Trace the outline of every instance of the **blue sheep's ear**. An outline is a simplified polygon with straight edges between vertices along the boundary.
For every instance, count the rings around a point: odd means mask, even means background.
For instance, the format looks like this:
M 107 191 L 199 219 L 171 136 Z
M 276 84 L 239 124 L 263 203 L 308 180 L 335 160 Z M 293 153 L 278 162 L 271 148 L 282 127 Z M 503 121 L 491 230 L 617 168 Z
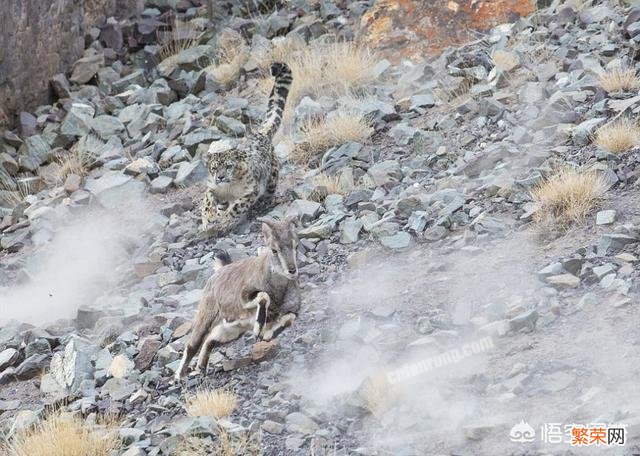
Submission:
M 273 221 L 267 218 L 259 218 L 258 220 L 262 222 L 262 228 L 261 226 L 262 233 L 264 238 L 268 245 L 272 240 L 273 238 L 273 228 L 271 224 Z

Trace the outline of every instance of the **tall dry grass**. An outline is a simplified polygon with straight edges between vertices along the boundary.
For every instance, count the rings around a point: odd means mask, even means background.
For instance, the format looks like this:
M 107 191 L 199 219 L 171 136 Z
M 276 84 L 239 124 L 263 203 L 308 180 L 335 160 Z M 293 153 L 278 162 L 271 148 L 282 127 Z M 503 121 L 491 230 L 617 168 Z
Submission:
M 531 191 L 533 201 L 539 207 L 533 218 L 541 228 L 553 230 L 559 229 L 563 230 L 573 224 L 583 222 L 605 193 L 607 186 L 601 174 L 594 171 L 576 169 L 567 167 L 559 169 Z
M 279 61 L 287 63 L 292 71 L 293 81 L 287 105 L 295 107 L 304 96 L 311 96 L 315 98 L 322 96 L 338 97 L 346 95 L 356 95 L 367 88 L 375 79 L 373 71 L 374 67 L 377 62 L 375 56 L 366 46 L 351 42 L 318 43 L 306 44 L 303 40 L 292 38 L 286 38 L 277 42 L 266 56 L 261 66 L 266 74 L 272 62 Z M 289 118 L 289 114 L 285 110 L 285 118 Z
M 599 81 L 601 86 L 606 92 L 611 93 L 636 90 L 640 88 L 640 79 L 637 75 L 635 69 L 623 67 L 615 67 L 599 75 Z
M 9 456 L 110 456 L 120 447 L 121 443 L 114 423 L 107 424 L 95 427 L 87 423 L 79 417 L 65 412 L 55 412 L 36 424 L 33 428 L 19 432 L 2 451 L 2 454 Z
M 347 142 L 352 141 L 365 143 L 373 133 L 369 119 L 360 114 L 344 110 L 340 110 L 332 115 L 322 119 L 314 119 L 304 122 L 300 129 L 302 134 L 301 140 L 292 151 L 290 159 L 297 164 L 308 166 L 330 147 L 341 145 Z
M 612 153 L 617 154 L 625 152 L 637 146 L 640 142 L 640 127 L 637 122 L 626 117 L 622 117 L 599 128 L 596 132 L 593 140 L 596 145 L 605 150 Z
M 217 40 L 217 52 L 216 61 L 204 69 L 217 81 L 224 86 L 229 86 L 239 79 L 242 67 L 247 61 L 249 57 L 249 49 L 245 42 L 243 37 L 237 32 L 231 29 L 224 29 L 219 34 Z
M 223 389 L 216 389 L 212 390 L 201 390 L 186 398 L 186 409 L 188 414 L 192 416 L 209 416 L 215 418 L 219 418 L 229 416 L 236 408 L 238 400 L 238 396 L 231 391 Z

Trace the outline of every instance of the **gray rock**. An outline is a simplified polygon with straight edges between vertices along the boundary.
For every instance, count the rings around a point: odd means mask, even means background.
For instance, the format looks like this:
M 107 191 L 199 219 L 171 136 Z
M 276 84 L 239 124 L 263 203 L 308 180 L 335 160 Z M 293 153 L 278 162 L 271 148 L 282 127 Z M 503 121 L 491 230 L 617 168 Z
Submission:
M 135 447 L 131 447 L 121 454 L 121 456 L 147 456 L 147 454 L 143 449 L 133 446 Z
M 294 412 L 287 415 L 285 419 L 287 431 L 306 435 L 315 433 L 319 428 L 318 424 L 313 420 L 302 413 L 298 412 Z
M 103 311 L 85 306 L 78 307 L 78 310 L 76 316 L 76 326 L 80 329 L 92 329 L 95 325 L 97 321 L 105 315 Z
M 410 234 L 404 231 L 400 231 L 394 235 L 388 236 L 384 236 L 380 237 L 380 241 L 382 245 L 388 248 L 396 250 L 400 250 L 408 248 L 412 243 L 412 238 Z
M 180 163 L 175 179 L 174 178 L 175 185 L 182 186 L 188 186 L 201 181 L 207 178 L 208 172 L 203 163 L 199 160 L 195 160 L 191 162 L 184 162 Z
M 144 429 L 128 428 L 124 428 L 122 427 L 118 429 L 119 436 L 122 440 L 125 446 L 129 446 L 138 441 L 142 438 L 145 433 Z
M 92 53 L 88 52 L 85 56 L 74 63 L 71 78 L 70 76 L 70 81 L 79 84 L 86 84 L 97 74 L 98 70 L 104 66 L 104 55 L 91 50 Z
M 262 424 L 261 427 L 262 430 L 272 434 L 280 434 L 282 433 L 284 429 L 284 425 L 280 423 L 273 421 L 269 420 L 265 420 Z
M 110 375 L 116 378 L 125 378 L 129 376 L 133 370 L 135 366 L 133 361 L 126 356 L 121 354 L 114 357 L 112 360 L 108 370 Z
M 245 135 L 246 131 L 245 125 L 241 122 L 231 117 L 221 115 L 216 118 L 216 126 L 223 132 L 234 137 L 241 137 Z
M 9 252 L 15 252 L 19 250 L 24 246 L 27 239 L 30 233 L 29 228 L 23 228 L 10 233 L 4 233 L 0 238 L 0 247 L 5 250 Z
M 299 237 L 304 238 L 316 238 L 325 239 L 331 236 L 336 227 L 337 223 L 344 218 L 344 215 L 324 215 L 312 225 L 306 228 L 299 230 L 298 233 Z
M 20 407 L 21 401 L 19 400 L 0 400 L 0 413 L 9 411 L 16 410 Z
M 50 160 L 51 156 L 51 148 L 49 145 L 41 135 L 34 135 L 26 139 L 24 146 L 25 154 L 20 155 L 18 160 L 19 166 L 34 172 L 44 163 Z
M 298 215 L 298 216 L 302 222 L 307 223 L 317 218 L 323 210 L 322 205 L 314 201 L 299 199 L 293 202 L 291 206 L 292 212 Z
M 210 129 L 204 130 L 201 129 L 190 132 L 182 138 L 182 142 L 185 148 L 187 148 L 193 155 L 200 144 L 205 143 L 210 143 L 218 140 L 221 138 L 220 133 Z
M 616 210 L 605 210 L 599 211 L 596 215 L 596 225 L 609 225 L 615 223 L 616 214 Z
M 76 174 L 72 173 L 67 176 L 63 185 L 65 191 L 70 194 L 75 192 L 79 189 L 82 182 L 82 177 Z
M 388 160 L 376 164 L 371 167 L 367 171 L 377 186 L 382 186 L 388 183 L 396 182 L 402 178 L 402 175 L 399 163 L 395 160 Z
M 93 367 L 91 362 L 91 358 L 96 351 L 97 353 L 97 347 L 93 346 L 90 342 L 74 335 L 71 340 L 66 345 L 64 351 L 55 353 L 51 360 L 50 369 L 51 374 L 59 384 L 74 392 L 78 391 L 83 380 L 92 378 L 93 372 Z
M 312 121 L 312 120 L 321 118 L 324 114 L 324 110 L 321 104 L 315 101 L 308 97 L 304 97 L 300 102 L 296 108 L 295 113 L 296 121 L 299 123 Z
M 60 73 L 55 75 L 50 79 L 50 83 L 53 90 L 57 98 L 70 98 L 70 87 L 69 82 L 64 74 Z
M 119 378 L 112 378 L 107 380 L 101 389 L 101 394 L 104 398 L 108 395 L 113 401 L 122 401 L 130 397 L 138 387 L 135 383 Z
M 539 316 L 538 312 L 534 309 L 528 311 L 509 320 L 510 329 L 513 331 L 518 331 L 523 328 L 527 328 L 531 330 L 535 329 L 536 321 L 538 320 Z
M 181 68 L 187 71 L 199 70 L 207 66 L 212 61 L 215 54 L 215 47 L 208 45 L 199 45 L 184 50 L 172 57 L 164 60 L 157 66 L 162 76 L 167 77 L 177 68 Z
M 112 90 L 116 93 L 120 93 L 132 85 L 136 85 L 141 86 L 145 85 L 145 78 L 143 70 L 136 70 L 130 74 L 116 81 L 111 84 Z
M 625 245 L 638 242 L 638 240 L 636 237 L 623 234 L 613 234 L 606 234 L 601 237 L 598 244 L 597 249 L 598 255 L 608 255 L 620 252 L 624 247 Z
M 558 288 L 576 288 L 580 283 L 580 279 L 572 274 L 560 274 L 546 277 L 545 281 L 551 285 Z
M 87 104 L 74 102 L 71 106 L 60 127 L 60 133 L 69 136 L 85 136 L 91 131 L 91 127 L 95 110 L 93 107 Z
M 111 116 L 107 115 L 99 115 L 91 120 L 91 126 L 93 129 L 102 139 L 107 140 L 112 136 L 120 133 L 124 131 L 125 127 L 123 123 L 116 117 Z
M 403 146 L 408 144 L 413 140 L 416 135 L 418 131 L 416 128 L 403 123 L 399 123 L 390 129 L 388 135 L 394 139 L 396 144 Z
M 602 279 L 606 276 L 616 271 L 616 269 L 613 264 L 609 263 L 607 263 L 601 266 L 597 266 L 593 268 L 593 272 L 598 279 Z
M 125 167 L 124 173 L 129 175 L 136 176 L 141 174 L 152 175 L 157 175 L 160 171 L 159 165 L 150 157 L 142 157 L 135 160 Z
M 598 127 L 607 121 L 607 117 L 600 117 L 596 118 L 592 118 L 584 121 L 575 127 L 573 131 L 573 142 L 577 145 L 583 146 L 588 144 L 592 136 L 597 128 Z
M 103 206 L 110 209 L 128 207 L 130 201 L 140 201 L 145 192 L 145 184 L 117 171 L 108 171 L 98 178 L 92 179 L 88 179 L 85 184 L 85 188 L 94 195 Z
M 8 348 L 1 352 L 0 353 L 0 372 L 4 371 L 7 368 L 15 365 L 19 359 L 19 353 L 16 349 Z
M 160 366 L 165 366 L 179 359 L 180 357 L 180 353 L 174 349 L 171 345 L 168 345 L 157 351 L 156 358 Z
M 546 266 L 538 271 L 538 275 L 541 277 L 548 277 L 554 275 L 562 274 L 563 270 L 562 264 L 558 261 L 554 262 L 556 263 L 551 263 L 550 265 Z
M 218 431 L 218 425 L 215 419 L 207 416 L 189 417 L 184 416 L 172 420 L 171 431 L 178 435 L 193 435 L 201 437 L 211 437 L 216 435 Z
M 24 360 L 16 369 L 13 375 L 19 380 L 27 380 L 35 377 L 41 375 L 48 365 L 49 364 L 50 354 L 36 354 Z
M 425 107 L 432 108 L 435 104 L 435 97 L 430 92 L 425 94 L 419 94 L 415 95 L 410 98 L 411 105 L 411 109 L 414 109 L 418 107 Z
M 170 177 L 161 175 L 151 181 L 151 185 L 150 190 L 151 193 L 166 193 L 174 180 Z
M 51 346 L 49 341 L 45 338 L 38 338 L 28 343 L 25 349 L 25 357 L 30 357 L 37 354 L 45 354 L 49 355 L 51 352 Z
M 341 243 L 346 244 L 353 243 L 358 241 L 359 234 L 363 226 L 363 222 L 360 220 L 352 217 L 345 220 L 342 227 L 342 231 L 340 241 Z

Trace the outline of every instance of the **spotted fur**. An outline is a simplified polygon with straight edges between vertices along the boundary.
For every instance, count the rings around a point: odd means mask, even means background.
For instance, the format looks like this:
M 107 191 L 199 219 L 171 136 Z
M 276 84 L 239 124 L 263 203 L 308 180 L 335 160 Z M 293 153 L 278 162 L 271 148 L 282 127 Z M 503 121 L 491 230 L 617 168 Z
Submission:
M 206 192 L 202 205 L 201 218 L 203 232 L 208 235 L 219 235 L 229 231 L 246 219 L 248 213 L 258 205 L 267 207 L 273 204 L 278 179 L 279 165 L 273 149 L 272 139 L 281 124 L 283 110 L 292 80 L 291 71 L 285 63 L 274 63 L 271 67 L 271 73 L 275 79 L 268 105 L 266 117 L 257 132 L 249 137 L 248 147 L 209 154 L 207 166 L 209 173 Z

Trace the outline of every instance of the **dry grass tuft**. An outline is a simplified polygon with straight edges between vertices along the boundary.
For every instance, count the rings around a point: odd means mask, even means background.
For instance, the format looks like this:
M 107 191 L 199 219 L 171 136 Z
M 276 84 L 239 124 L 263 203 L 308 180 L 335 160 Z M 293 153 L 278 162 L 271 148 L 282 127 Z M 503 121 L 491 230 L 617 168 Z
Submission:
M 202 35 L 190 24 L 174 20 L 169 30 L 157 31 L 157 42 L 160 46 L 160 50 L 158 54 L 159 61 L 163 61 L 175 56 L 181 52 L 197 45 Z
M 471 89 L 474 84 L 471 79 L 463 78 L 448 78 L 437 80 L 437 86 L 434 90 L 434 94 L 440 103 L 441 108 L 440 109 L 445 112 L 453 111 L 465 102 L 471 98 Z
M 37 179 L 29 178 L 20 178 L 16 180 L 0 179 L 0 206 L 11 208 L 14 208 L 19 205 L 29 196 L 42 189 L 36 185 Z
M 119 448 L 121 443 L 114 424 L 94 428 L 79 417 L 63 412 L 56 412 L 35 425 L 32 429 L 21 432 L 15 436 L 3 453 L 12 456 L 109 456 Z
M 257 456 L 262 454 L 261 442 L 257 434 L 250 434 L 246 432 L 231 434 L 223 429 L 218 433 L 218 442 L 213 451 L 212 456 Z
M 288 105 L 295 106 L 305 96 L 312 96 L 316 98 L 322 96 L 338 97 L 357 94 L 365 89 L 374 79 L 373 69 L 376 63 L 375 57 L 367 47 L 351 42 L 320 43 L 306 44 L 302 40 L 286 38 L 276 43 L 264 60 L 261 66 L 267 75 L 270 63 L 280 61 L 287 63 L 292 71 L 293 81 L 289 96 Z
M 362 115 L 347 111 L 338 111 L 333 115 L 321 120 L 310 120 L 301 125 L 302 141 L 292 150 L 291 160 L 295 163 L 307 166 L 321 154 L 331 147 L 341 145 L 349 141 L 366 142 L 373 132 L 369 119 Z
M 186 403 L 186 409 L 188 414 L 192 416 L 208 416 L 218 418 L 229 416 L 235 409 L 237 405 L 238 397 L 234 392 L 222 389 L 216 389 L 214 390 L 202 390 L 187 398 Z
M 635 69 L 631 68 L 616 67 L 604 73 L 599 76 L 600 85 L 606 92 L 610 93 L 635 90 L 640 88 L 640 79 L 637 75 Z
M 258 435 L 244 432 L 230 434 L 226 429 L 221 428 L 218 434 L 216 441 L 212 443 L 204 439 L 192 436 L 182 440 L 176 449 L 175 456 L 201 456 L 205 455 L 212 456 L 257 456 L 262 454 L 261 442 Z
M 574 223 L 582 222 L 595 206 L 607 189 L 606 183 L 601 175 L 594 171 L 586 171 L 569 168 L 561 168 L 532 190 L 532 198 L 539 208 L 535 214 L 535 220 L 541 227 L 552 229 L 556 228 L 563 229 Z
M 596 132 L 594 138 L 594 143 L 601 148 L 609 152 L 617 154 L 625 152 L 637 146 L 640 141 L 640 127 L 638 123 L 628 118 L 620 118 L 601 127 Z
M 225 86 L 229 86 L 239 78 L 242 66 L 246 63 L 249 57 L 249 50 L 242 36 L 237 32 L 231 29 L 223 29 L 220 33 L 217 39 L 217 55 L 216 62 L 206 67 L 205 71 L 212 75 L 217 82 Z
M 348 182 L 343 179 L 338 175 L 332 176 L 325 172 L 322 172 L 314 177 L 313 182 L 316 186 L 322 187 L 326 188 L 327 194 L 345 194 L 354 189 L 356 185 L 352 182 Z
M 58 156 L 55 160 L 60 165 L 54 176 L 55 182 L 51 182 L 55 185 L 59 185 L 63 184 L 69 175 L 74 174 L 82 178 L 86 176 L 94 165 L 96 161 L 92 154 L 88 152 L 79 151 L 76 147 L 69 152 L 68 154 Z
M 175 456 L 199 456 L 206 455 L 210 454 L 210 446 L 207 441 L 197 437 L 188 437 L 181 441 L 176 448 L 175 452 Z

